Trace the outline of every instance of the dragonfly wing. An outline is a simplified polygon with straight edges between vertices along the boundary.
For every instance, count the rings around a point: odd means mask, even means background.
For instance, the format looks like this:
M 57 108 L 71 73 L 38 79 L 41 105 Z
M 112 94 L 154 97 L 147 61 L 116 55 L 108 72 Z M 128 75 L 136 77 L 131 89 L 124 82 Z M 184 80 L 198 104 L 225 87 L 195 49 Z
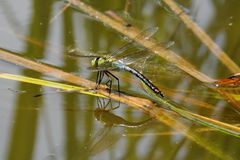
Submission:
M 74 58 L 79 57 L 84 57 L 95 58 L 100 56 L 95 53 L 86 51 L 79 51 L 72 49 L 74 50 L 71 50 L 67 52 L 67 56 L 72 57 L 76 57 Z
M 88 69 L 94 72 L 101 71 L 112 70 L 116 70 L 117 68 L 118 67 L 108 66 L 103 66 L 99 67 L 88 67 Z
M 83 51 L 77 48 L 70 48 L 66 50 L 66 55 L 70 57 L 88 57 L 92 58 L 90 57 L 94 58 L 99 57 L 102 55 L 106 55 L 110 53 L 108 53 L 103 51 L 99 52 L 85 51 Z
M 80 58 L 80 57 L 83 58 L 81 57 L 86 58 L 96 58 L 100 56 L 96 55 L 82 55 L 73 53 L 70 53 L 66 55 L 73 58 L 77 58 L 75 57 Z
M 154 56 L 153 55 L 155 54 L 153 54 L 147 49 L 143 49 L 128 55 L 126 57 L 122 57 L 117 61 L 124 65 L 129 65 L 140 60 L 146 59 L 147 61 L 148 57 Z
M 167 49 L 173 45 L 174 43 L 174 41 L 171 41 L 166 43 L 161 42 L 156 44 L 149 48 L 151 49 L 146 48 L 132 52 L 124 54 L 114 56 L 116 57 L 113 57 L 121 63 L 125 65 L 129 65 L 140 60 L 146 59 L 144 60 L 145 62 L 148 58 L 153 56 L 154 55 L 152 51 L 153 50 L 160 45 Z
M 135 41 L 136 39 L 147 40 L 151 37 L 158 31 L 158 27 L 150 27 L 152 28 L 148 28 L 140 32 L 136 37 L 131 40 L 129 41 L 131 42 L 126 43 L 121 47 L 114 51 L 113 51 L 112 55 L 114 56 L 115 55 L 120 54 L 126 51 L 137 47 L 137 43 Z

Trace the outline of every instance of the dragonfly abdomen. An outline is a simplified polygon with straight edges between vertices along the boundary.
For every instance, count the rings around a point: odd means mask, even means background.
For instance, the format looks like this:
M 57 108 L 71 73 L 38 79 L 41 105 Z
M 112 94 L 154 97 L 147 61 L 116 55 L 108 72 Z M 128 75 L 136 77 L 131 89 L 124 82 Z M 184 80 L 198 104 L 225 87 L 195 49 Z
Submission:
M 127 66 L 123 66 L 125 67 L 123 69 L 133 74 L 138 78 L 153 91 L 155 91 L 153 92 L 161 96 L 162 97 L 164 97 L 162 93 L 154 84 L 149 81 L 151 80 L 149 80 L 142 74 L 136 70 Z

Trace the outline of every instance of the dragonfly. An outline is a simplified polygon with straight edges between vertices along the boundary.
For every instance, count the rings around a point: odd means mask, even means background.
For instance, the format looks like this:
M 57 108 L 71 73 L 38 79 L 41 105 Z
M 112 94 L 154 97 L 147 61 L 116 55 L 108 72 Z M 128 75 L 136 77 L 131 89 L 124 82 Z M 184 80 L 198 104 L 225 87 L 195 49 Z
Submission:
M 135 62 L 139 60 L 144 58 L 146 59 L 149 55 L 149 51 L 158 45 L 158 44 L 153 46 L 149 49 L 145 48 L 140 48 L 133 39 L 140 39 L 144 41 L 149 39 L 151 37 L 158 31 L 158 27 L 151 27 L 153 28 L 148 28 L 138 33 L 136 37 L 116 50 L 111 53 L 113 54 L 100 56 L 96 55 L 92 55 L 89 57 L 93 57 L 93 58 L 91 62 L 91 67 L 89 67 L 90 70 L 97 71 L 96 86 L 96 90 L 101 83 L 105 75 L 108 77 L 106 84 L 109 88 L 109 92 L 111 92 L 112 86 L 112 78 L 114 78 L 117 82 L 118 91 L 120 94 L 120 83 L 118 77 L 111 73 L 111 71 L 126 71 L 132 74 L 142 81 L 147 87 L 153 91 L 153 92 L 161 97 L 164 97 L 163 93 L 146 77 L 140 72 L 137 70 L 129 66 L 130 65 Z M 72 53 L 69 54 L 72 56 L 76 56 L 76 54 Z

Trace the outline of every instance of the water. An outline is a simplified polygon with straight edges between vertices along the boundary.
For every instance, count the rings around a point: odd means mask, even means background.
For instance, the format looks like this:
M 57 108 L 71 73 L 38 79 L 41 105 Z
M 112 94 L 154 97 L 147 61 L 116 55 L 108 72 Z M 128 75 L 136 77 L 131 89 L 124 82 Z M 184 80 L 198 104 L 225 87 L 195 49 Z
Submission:
M 200 142 L 193 141 L 189 137 L 182 134 L 177 125 L 171 122 L 171 127 L 165 123 L 155 120 L 135 128 L 115 126 L 108 126 L 104 123 L 97 120 L 94 114 L 97 107 L 97 101 L 95 97 L 74 93 L 62 93 L 48 94 L 38 97 L 33 96 L 43 92 L 54 93 L 55 89 L 8 80 L 0 79 L 0 96 L 1 100 L 0 113 L 1 118 L 0 125 L 0 159 L 145 159 L 220 159 L 239 159 L 239 139 L 196 124 L 178 116 L 174 117 L 176 121 L 181 123 L 191 129 L 189 135 L 196 134 Z M 61 1 L 51 1 L 47 0 L 39 1 L 23 0 L 25 1 L 2 0 L 0 4 L 0 47 L 17 52 L 25 57 L 47 63 L 95 82 L 96 73 L 89 71 L 90 60 L 69 58 L 66 54 L 69 47 L 78 48 L 84 51 L 103 52 L 108 53 L 114 50 L 126 42 L 120 34 L 85 14 L 73 9 L 68 9 L 53 21 L 49 23 L 52 18 L 66 5 Z M 149 59 L 150 63 L 145 68 L 135 65 L 131 66 L 140 71 L 169 98 L 190 111 L 212 118 L 233 124 L 239 123 L 239 114 L 234 110 L 234 106 L 222 98 L 219 94 L 160 58 L 156 56 Z M 177 17 L 154 1 L 132 1 L 128 13 L 134 21 L 130 23 L 141 29 L 158 26 L 159 30 L 154 37 L 159 42 L 176 41 L 175 45 L 170 48 L 190 62 L 199 70 L 210 77 L 218 79 L 226 77 L 232 74 L 186 27 Z M 177 2 L 188 10 L 189 14 L 228 55 L 239 66 L 239 40 L 238 31 L 239 1 L 235 0 L 227 1 L 182 1 Z M 147 96 L 140 82 L 127 72 L 112 72 L 120 78 L 121 91 L 138 96 Z M 123 104 L 119 108 L 113 111 L 114 118 L 109 119 L 109 123 L 120 117 L 131 124 L 145 121 L 150 118 L 148 115 Z M 1 72 L 22 75 L 37 78 L 52 79 L 54 78 L 0 60 Z M 127 8 L 124 1 L 117 1 L 113 4 L 108 1 L 91 1 L 90 4 L 95 8 L 103 12 L 110 10 L 120 12 Z M 113 106 L 117 106 L 118 102 L 113 102 Z M 117 88 L 115 82 L 113 88 Z

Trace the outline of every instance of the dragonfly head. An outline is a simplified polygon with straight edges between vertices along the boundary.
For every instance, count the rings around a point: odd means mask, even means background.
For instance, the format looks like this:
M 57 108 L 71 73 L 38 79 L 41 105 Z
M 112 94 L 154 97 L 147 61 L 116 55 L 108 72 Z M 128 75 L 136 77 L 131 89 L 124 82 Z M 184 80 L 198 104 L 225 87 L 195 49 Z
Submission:
M 98 58 L 94 58 L 91 62 L 92 67 L 96 67 L 100 66 L 105 63 L 106 63 L 106 58 L 102 57 L 96 57 Z

